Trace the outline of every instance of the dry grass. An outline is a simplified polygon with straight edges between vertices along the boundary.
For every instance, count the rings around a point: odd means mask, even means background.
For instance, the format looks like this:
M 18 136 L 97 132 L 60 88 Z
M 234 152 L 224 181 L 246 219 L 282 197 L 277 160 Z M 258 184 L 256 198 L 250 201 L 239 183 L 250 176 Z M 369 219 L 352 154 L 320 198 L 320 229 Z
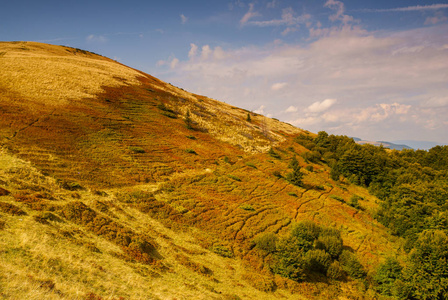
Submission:
M 0 52 L 5 53 L 0 58 L 0 67 L 2 71 L 0 75 L 1 101 L 7 101 L 11 99 L 19 100 L 25 98 L 34 102 L 38 105 L 51 105 L 56 106 L 69 104 L 70 101 L 85 98 L 94 98 L 103 91 L 103 86 L 121 86 L 129 84 L 138 84 L 137 77 L 142 75 L 138 72 L 110 60 L 93 55 L 78 53 L 73 54 L 72 49 L 41 44 L 33 42 L 22 43 L 0 43 Z

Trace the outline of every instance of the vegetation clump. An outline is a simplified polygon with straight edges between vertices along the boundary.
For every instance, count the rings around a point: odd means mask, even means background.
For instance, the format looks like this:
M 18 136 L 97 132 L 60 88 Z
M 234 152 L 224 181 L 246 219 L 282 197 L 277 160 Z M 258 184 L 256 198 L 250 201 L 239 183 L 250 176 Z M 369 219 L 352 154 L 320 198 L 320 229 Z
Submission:
M 269 233 L 256 237 L 254 241 L 256 247 L 265 253 L 272 255 L 274 263 L 270 266 L 273 272 L 287 278 L 297 281 L 303 281 L 313 274 L 319 274 L 327 277 L 331 279 L 340 280 L 346 275 L 356 279 L 364 278 L 366 274 L 363 267 L 359 262 L 355 254 L 343 249 L 343 244 L 340 232 L 334 229 L 318 225 L 311 221 L 302 221 L 292 226 L 288 236 L 278 237 L 274 233 Z

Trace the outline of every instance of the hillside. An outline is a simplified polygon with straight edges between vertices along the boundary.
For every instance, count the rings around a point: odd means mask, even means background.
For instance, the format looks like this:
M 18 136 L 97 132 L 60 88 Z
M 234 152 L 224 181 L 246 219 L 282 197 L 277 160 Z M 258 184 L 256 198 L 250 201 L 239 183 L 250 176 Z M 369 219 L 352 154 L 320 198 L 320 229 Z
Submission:
M 270 236 L 285 242 L 299 224 L 316 224 L 321 232 L 336 230 L 345 251 L 357 258 L 368 274 L 392 253 L 401 260 L 402 240 L 373 218 L 381 202 L 365 188 L 344 179 L 332 179 L 328 164 L 306 158 L 311 151 L 296 141 L 298 136 L 317 137 L 314 133 L 202 96 L 189 93 L 142 72 L 132 69 L 105 57 L 79 49 L 28 42 L 0 42 L 0 261 L 0 296 L 5 299 L 339 299 L 373 299 L 377 297 L 366 281 L 349 274 L 329 278 L 319 268 L 303 270 L 299 281 L 279 266 L 284 258 L 262 246 L 261 240 Z M 309 253 L 318 254 L 317 235 L 307 247 Z M 297 168 L 301 170 L 300 184 L 292 184 L 291 176 Z M 348 205 L 355 195 L 359 205 Z M 338 265 L 339 253 L 330 260 Z M 299 167 L 290 166 L 296 158 Z

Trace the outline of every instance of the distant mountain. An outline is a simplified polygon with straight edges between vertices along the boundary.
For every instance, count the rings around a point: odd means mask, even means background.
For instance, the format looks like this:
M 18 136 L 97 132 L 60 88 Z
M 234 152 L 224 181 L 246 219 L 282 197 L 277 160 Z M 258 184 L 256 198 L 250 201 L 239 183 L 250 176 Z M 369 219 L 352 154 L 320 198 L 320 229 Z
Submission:
M 413 149 L 413 148 L 405 144 L 398 144 L 390 142 L 384 141 L 366 141 L 359 138 L 353 137 L 354 141 L 359 144 L 371 144 L 376 146 L 380 146 L 381 145 L 386 148 L 398 150 L 409 149 Z
M 425 141 L 407 140 L 395 140 L 397 141 L 393 141 L 393 143 L 405 144 L 415 149 L 427 150 L 438 145 L 443 145 L 443 144 L 430 141 Z

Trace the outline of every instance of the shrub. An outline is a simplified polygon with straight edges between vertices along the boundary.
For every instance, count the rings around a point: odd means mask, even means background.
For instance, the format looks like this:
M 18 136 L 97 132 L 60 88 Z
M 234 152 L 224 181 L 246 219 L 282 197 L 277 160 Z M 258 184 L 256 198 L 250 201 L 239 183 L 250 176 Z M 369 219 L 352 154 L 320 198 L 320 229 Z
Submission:
M 231 258 L 234 256 L 232 251 L 225 246 L 221 245 L 214 245 L 212 249 L 213 252 L 223 257 Z
M 318 240 L 316 242 L 316 248 L 325 250 L 333 259 L 337 259 L 342 252 L 343 246 L 343 244 L 342 239 L 335 236 L 328 235 L 326 236 L 319 236 Z
M 256 237 L 255 241 L 256 247 L 268 253 L 274 253 L 276 250 L 276 245 L 278 240 L 277 236 L 273 233 L 270 232 Z
M 356 255 L 346 250 L 343 250 L 339 258 L 339 260 L 341 264 L 344 271 L 350 276 L 357 279 L 363 278 L 366 276 L 366 272 L 364 268 L 357 258 Z
M 312 249 L 314 250 L 310 250 L 305 254 L 304 258 L 306 266 L 308 270 L 324 274 L 326 274 L 327 270 L 329 267 L 331 263 L 331 256 L 323 250 L 319 249 Z
M 272 147 L 271 147 L 268 152 L 268 154 L 272 157 L 280 160 L 281 158 L 281 156 L 277 153 L 276 153 Z
M 255 211 L 255 209 L 249 204 L 244 204 L 239 207 L 239 208 L 244 210 L 251 211 Z
M 330 195 L 330 198 L 334 199 L 340 202 L 345 203 L 345 201 L 342 197 L 335 195 Z
M 279 171 L 274 171 L 272 174 L 276 177 L 280 179 L 283 178 L 283 177 Z
M 133 151 L 135 153 L 145 153 L 145 150 L 143 148 L 136 146 L 132 146 L 128 148 L 130 149 L 129 150 Z
M 236 181 L 239 181 L 240 183 L 241 179 L 240 178 L 234 175 L 229 174 L 228 177 Z
M 197 153 L 192 149 L 185 149 L 185 152 L 190 154 L 194 154 L 197 155 Z
M 253 164 L 254 163 L 249 162 L 245 164 L 248 166 L 256 169 L 258 168 Z
M 327 277 L 331 279 L 338 280 L 342 279 L 343 275 L 343 271 L 338 261 L 333 261 L 328 268 L 327 273 L 326 272 Z
M 360 206 L 358 201 L 362 199 L 363 198 L 357 195 L 353 195 L 350 199 L 349 205 L 357 209 L 360 209 Z
M 288 168 L 290 168 L 294 170 L 295 169 L 299 167 L 299 164 L 295 155 L 294 155 L 291 160 L 289 164 L 288 163 Z
M 306 278 L 305 267 L 305 262 L 303 258 L 303 254 L 313 245 L 305 240 L 301 240 L 293 236 L 288 236 L 290 237 L 285 237 L 278 240 L 276 249 L 277 251 L 275 256 L 276 262 L 272 268 L 273 272 L 287 278 L 297 281 L 302 281 Z
M 287 174 L 285 178 L 288 182 L 296 186 L 300 186 L 299 187 L 303 185 L 302 178 L 303 178 L 303 174 L 300 170 L 300 167 L 298 167 L 294 169 L 293 172 Z
M 312 172 L 314 171 L 314 169 L 313 165 L 307 165 L 305 168 L 307 171 Z
M 293 227 L 291 231 L 291 235 L 297 238 L 305 240 L 311 243 L 316 239 L 317 239 L 321 231 L 321 227 L 318 226 L 318 225 L 311 221 L 307 220 L 298 223 L 294 226 Z

